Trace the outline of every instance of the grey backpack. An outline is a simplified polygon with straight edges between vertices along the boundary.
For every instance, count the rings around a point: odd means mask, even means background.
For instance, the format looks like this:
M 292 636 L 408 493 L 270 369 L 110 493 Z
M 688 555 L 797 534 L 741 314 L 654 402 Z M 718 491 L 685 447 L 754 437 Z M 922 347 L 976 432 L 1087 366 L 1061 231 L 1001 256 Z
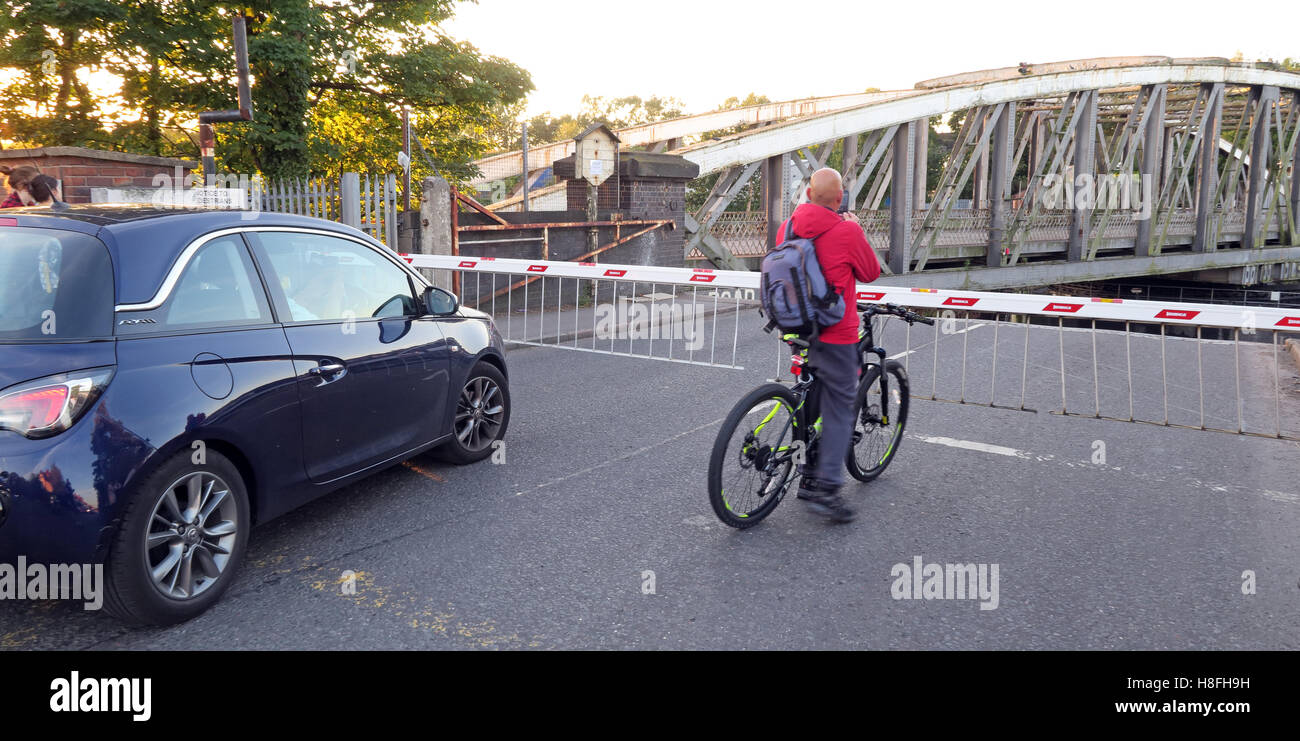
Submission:
M 795 236 L 792 217 L 786 224 L 783 241 L 762 259 L 760 298 L 763 310 L 769 320 L 768 328 L 775 326 L 787 332 L 813 334 L 842 320 L 845 315 L 846 305 L 844 298 L 826 281 L 817 258 L 813 240 Z

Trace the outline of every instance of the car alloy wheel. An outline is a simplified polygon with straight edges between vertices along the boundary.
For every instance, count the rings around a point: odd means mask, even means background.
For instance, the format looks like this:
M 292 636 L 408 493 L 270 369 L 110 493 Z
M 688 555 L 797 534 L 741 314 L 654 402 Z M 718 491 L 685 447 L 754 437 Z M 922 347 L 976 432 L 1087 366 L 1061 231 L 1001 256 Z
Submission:
M 146 561 L 154 587 L 163 595 L 172 599 L 185 600 L 196 597 L 217 583 L 228 566 L 240 525 L 237 506 L 228 484 L 218 476 L 206 471 L 196 471 L 183 476 L 162 492 L 153 507 L 145 537 Z
M 505 409 L 502 392 L 496 382 L 485 376 L 477 376 L 467 382 L 459 397 L 454 425 L 456 438 L 469 453 L 482 451 L 498 438 L 505 419 Z

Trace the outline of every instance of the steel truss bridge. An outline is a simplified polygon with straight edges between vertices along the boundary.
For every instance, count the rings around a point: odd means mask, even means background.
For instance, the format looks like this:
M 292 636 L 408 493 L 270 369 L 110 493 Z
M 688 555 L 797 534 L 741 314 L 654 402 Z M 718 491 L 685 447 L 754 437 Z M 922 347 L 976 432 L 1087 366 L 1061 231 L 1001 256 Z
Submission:
M 893 285 L 991 289 L 1161 274 L 1189 274 L 1238 282 L 1300 279 L 1300 245 L 1296 214 L 1300 206 L 1300 75 L 1267 64 L 1159 57 L 1125 57 L 1030 65 L 962 74 L 918 83 L 914 89 L 805 100 L 711 113 L 620 130 L 624 144 L 680 154 L 701 166 L 701 177 L 717 175 L 701 209 L 687 216 L 686 258 L 704 259 L 723 269 L 746 269 L 745 257 L 761 256 L 783 218 L 800 202 L 811 173 L 838 155 L 852 203 Z M 928 182 L 926 164 L 931 119 L 961 112 L 961 124 L 936 182 Z M 739 212 L 727 209 L 755 177 L 762 183 L 763 210 Z M 522 172 L 520 152 L 479 162 L 494 177 Z M 529 152 L 538 167 L 572 151 L 571 141 Z M 744 123 L 754 127 L 725 138 L 686 143 L 694 135 Z

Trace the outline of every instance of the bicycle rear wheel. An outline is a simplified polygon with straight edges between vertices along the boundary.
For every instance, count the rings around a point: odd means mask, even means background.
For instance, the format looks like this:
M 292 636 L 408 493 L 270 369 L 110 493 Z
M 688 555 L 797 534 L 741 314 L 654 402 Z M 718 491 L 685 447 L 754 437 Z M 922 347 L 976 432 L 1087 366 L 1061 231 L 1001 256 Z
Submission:
M 796 454 L 802 448 L 803 432 L 796 424 L 797 396 L 782 384 L 770 383 L 754 389 L 736 405 L 722 424 L 711 455 L 708 474 L 709 499 L 715 513 L 724 524 L 741 529 L 753 526 L 767 516 L 779 503 L 793 480 Z
M 851 475 L 859 481 L 870 481 L 879 476 L 894 458 L 902 441 L 909 407 L 910 388 L 906 372 L 900 363 L 887 360 L 885 368 L 887 375 L 882 377 L 880 365 L 871 365 L 866 369 L 860 382 L 854 408 L 854 428 L 851 447 L 846 458 L 846 465 Z

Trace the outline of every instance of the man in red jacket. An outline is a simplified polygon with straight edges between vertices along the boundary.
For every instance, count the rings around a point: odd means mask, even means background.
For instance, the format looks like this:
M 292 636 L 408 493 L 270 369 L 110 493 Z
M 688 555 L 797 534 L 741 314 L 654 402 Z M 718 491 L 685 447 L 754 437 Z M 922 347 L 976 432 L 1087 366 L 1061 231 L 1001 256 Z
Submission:
M 808 356 L 816 373 L 817 391 L 816 406 L 822 417 L 822 430 L 809 476 L 806 470 L 797 495 L 814 511 L 838 522 L 847 522 L 854 518 L 855 512 L 844 503 L 839 491 L 844 481 L 844 461 L 850 447 L 854 425 L 853 406 L 858 383 L 859 357 L 856 346 L 859 338 L 859 316 L 856 310 L 856 282 L 871 282 L 878 278 L 881 271 L 879 262 L 855 216 L 835 213 L 843 198 L 842 178 L 836 170 L 825 167 L 812 175 L 807 193 L 809 202 L 799 206 L 791 217 L 795 235 L 813 240 L 819 264 L 827 281 L 845 299 L 846 309 L 844 318 L 834 325 L 822 329 Z

